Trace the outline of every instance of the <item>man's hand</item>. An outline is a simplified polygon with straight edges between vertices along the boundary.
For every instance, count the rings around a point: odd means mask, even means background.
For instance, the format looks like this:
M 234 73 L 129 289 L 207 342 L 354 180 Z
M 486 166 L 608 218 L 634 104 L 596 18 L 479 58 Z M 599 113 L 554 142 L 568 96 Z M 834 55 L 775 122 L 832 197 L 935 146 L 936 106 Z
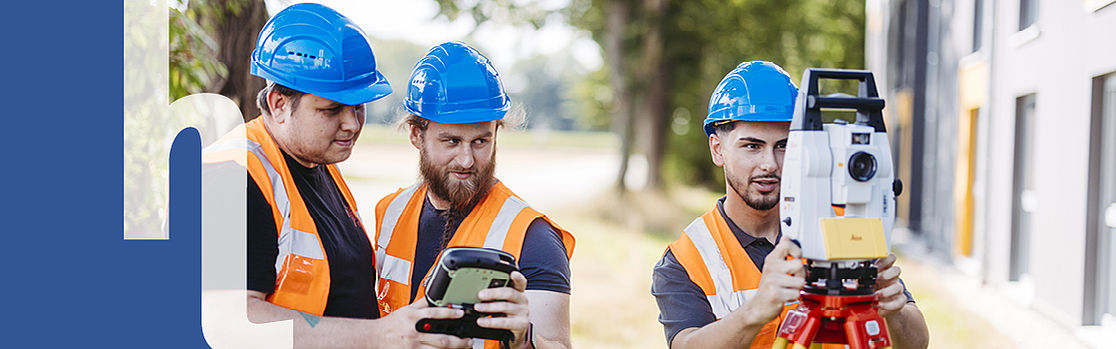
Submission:
M 526 348 L 530 346 L 530 341 L 527 337 L 530 325 L 529 316 L 528 300 L 524 292 L 526 287 L 527 280 L 520 272 L 516 271 L 511 274 L 512 287 L 506 287 L 486 289 L 479 292 L 478 297 L 482 302 L 474 305 L 475 310 L 486 313 L 504 313 L 505 317 L 489 317 L 477 319 L 477 324 L 482 327 L 509 330 L 515 335 L 510 348 Z
M 783 309 L 784 303 L 793 301 L 799 298 L 800 292 L 805 285 L 805 270 L 801 258 L 801 248 L 784 235 L 769 255 L 766 256 L 761 278 L 750 308 L 753 319 L 761 323 L 765 323 L 777 317 Z
M 877 280 L 875 286 L 878 305 L 878 313 L 885 318 L 891 337 L 893 348 L 927 348 L 929 339 L 929 333 L 924 319 L 921 312 L 913 302 L 909 302 L 904 292 L 904 285 L 899 282 L 900 268 L 894 265 L 896 258 L 895 254 L 890 254 L 886 258 L 876 261 L 875 265 L 878 269 Z
M 878 269 L 877 279 L 874 287 L 876 291 L 876 295 L 878 303 L 878 312 L 882 317 L 887 317 L 899 311 L 907 304 L 908 300 L 904 293 L 904 286 L 899 281 L 899 276 L 901 271 L 900 267 L 894 265 L 897 257 L 893 254 L 889 254 L 886 258 L 876 261 L 876 266 Z
M 462 310 L 449 308 L 435 307 L 429 307 L 424 297 L 419 297 L 416 301 L 389 314 L 379 321 L 383 323 L 378 329 L 381 339 L 377 344 L 393 348 L 472 348 L 472 339 L 463 339 L 452 335 L 431 333 L 420 333 L 415 328 L 415 324 L 421 319 L 427 318 L 442 319 L 450 319 L 459 318 L 464 314 Z
M 732 311 L 720 321 L 715 321 L 700 328 L 687 328 L 677 333 L 671 343 L 671 348 L 714 348 L 747 347 L 752 343 L 764 325 L 777 317 L 781 313 L 785 303 L 798 299 L 805 284 L 805 269 L 801 259 L 801 250 L 799 246 L 784 236 L 766 257 L 760 281 L 754 296 L 737 309 Z

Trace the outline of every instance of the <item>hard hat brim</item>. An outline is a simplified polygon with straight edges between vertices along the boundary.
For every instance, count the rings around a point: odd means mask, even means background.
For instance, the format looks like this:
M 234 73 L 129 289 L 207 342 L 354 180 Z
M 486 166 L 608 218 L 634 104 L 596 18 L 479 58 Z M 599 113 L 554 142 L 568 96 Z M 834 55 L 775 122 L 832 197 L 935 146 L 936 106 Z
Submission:
M 385 77 L 377 71 L 376 82 L 363 87 L 331 92 L 320 92 L 304 91 L 342 104 L 351 105 L 363 104 L 378 100 L 390 94 L 392 90 Z
M 350 105 L 354 105 L 368 103 L 382 98 L 390 94 L 392 90 L 386 78 L 378 71 L 374 71 L 374 77 L 371 79 L 372 83 L 358 87 L 353 87 L 335 91 L 329 91 L 313 88 L 305 83 L 291 82 L 278 75 L 271 72 L 266 67 L 262 68 L 253 63 L 250 74 L 252 74 L 300 92 L 311 94 L 343 104 Z M 318 82 L 319 85 L 330 84 Z M 344 82 L 336 82 L 339 85 Z
M 749 116 L 746 118 L 707 118 L 704 122 L 704 129 L 707 136 L 712 135 L 715 131 L 715 126 L 722 122 L 735 122 L 739 121 L 754 122 L 791 122 L 793 118 L 788 118 L 784 115 L 772 114 L 762 115 L 764 114 L 754 114 Z
M 506 114 L 509 109 L 505 108 L 496 110 L 489 109 L 481 110 L 464 110 L 446 113 L 423 113 L 414 109 L 409 106 L 405 106 L 405 110 L 412 114 L 431 121 L 442 124 L 466 124 L 493 121 L 502 119 Z

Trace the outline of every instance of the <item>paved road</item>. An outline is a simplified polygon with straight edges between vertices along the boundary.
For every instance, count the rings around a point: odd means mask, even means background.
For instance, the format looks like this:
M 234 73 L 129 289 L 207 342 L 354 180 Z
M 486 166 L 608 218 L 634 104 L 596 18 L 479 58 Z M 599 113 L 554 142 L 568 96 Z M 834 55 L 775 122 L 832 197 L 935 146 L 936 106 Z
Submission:
M 605 230 L 585 219 L 566 221 L 554 216 L 556 209 L 584 205 L 586 201 L 611 188 L 617 168 L 617 152 L 613 149 L 562 149 L 500 145 L 498 146 L 496 176 L 535 208 L 554 217 L 578 237 L 578 254 L 571 263 L 573 283 L 586 291 L 572 293 L 571 298 L 572 326 L 576 327 L 574 340 L 579 347 L 595 348 L 614 347 L 618 343 L 638 343 L 633 338 L 651 339 L 652 344 L 661 341 L 654 315 L 654 306 L 645 291 L 650 285 L 644 274 L 663 247 L 657 245 L 641 249 L 648 256 L 644 262 L 624 257 L 626 269 L 638 269 L 638 272 L 620 273 L 625 276 L 619 279 L 613 276 L 615 253 L 608 253 L 619 241 L 633 235 L 602 234 L 616 230 L 609 224 Z M 359 143 L 352 156 L 340 166 L 356 199 L 366 225 L 372 233 L 374 221 L 374 206 L 381 197 L 417 181 L 418 150 L 403 142 L 400 134 L 396 144 L 372 143 Z M 615 323 L 612 317 L 601 318 L 597 311 L 602 304 L 615 304 L 602 289 L 621 289 L 642 301 L 640 310 L 617 313 L 640 318 L 641 326 L 630 326 L 619 335 L 611 331 L 595 331 L 583 334 L 581 328 L 602 328 L 601 323 Z M 588 317 L 599 321 L 585 321 Z
M 610 188 L 614 175 L 617 170 L 616 152 L 608 149 L 569 149 L 510 147 L 498 148 L 496 176 L 535 208 L 545 213 L 560 207 L 575 205 Z M 407 144 L 374 144 L 359 144 L 349 159 L 339 164 L 366 222 L 371 223 L 376 202 L 384 196 L 418 181 L 418 151 Z

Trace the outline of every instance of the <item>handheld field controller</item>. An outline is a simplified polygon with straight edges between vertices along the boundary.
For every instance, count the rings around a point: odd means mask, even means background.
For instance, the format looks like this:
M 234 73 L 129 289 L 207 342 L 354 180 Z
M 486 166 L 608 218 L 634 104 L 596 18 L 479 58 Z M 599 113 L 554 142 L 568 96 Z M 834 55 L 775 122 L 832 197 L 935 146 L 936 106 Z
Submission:
M 901 192 L 901 183 L 895 180 L 889 142 L 882 114 L 884 100 L 879 96 L 872 73 L 867 71 L 807 68 L 804 73 L 791 124 L 781 175 L 780 222 L 782 232 L 801 246 L 802 256 L 806 261 L 806 285 L 800 296 L 800 307 L 789 312 L 780 327 L 774 348 L 786 347 L 789 342 L 806 347 L 819 343 L 845 343 L 854 348 L 890 348 L 890 341 L 884 321 L 877 311 L 873 287 L 878 276 L 873 260 L 888 256 L 891 231 L 895 215 L 895 196 Z M 854 80 L 859 82 L 857 96 L 842 94 L 819 95 L 819 79 Z M 823 123 L 822 111 L 856 111 L 854 123 L 839 119 L 831 123 Z
M 476 323 L 477 319 L 490 316 L 503 316 L 504 314 L 481 313 L 474 310 L 473 305 L 479 302 L 477 296 L 479 291 L 488 288 L 497 288 L 511 285 L 511 273 L 518 270 L 514 256 L 504 251 L 488 248 L 462 247 L 452 247 L 444 250 L 426 281 L 425 288 L 425 298 L 430 305 L 441 307 L 450 307 L 464 310 L 465 315 L 457 319 L 422 319 L 415 324 L 418 332 L 451 334 L 463 338 L 479 338 L 503 341 L 511 341 L 514 335 L 508 330 L 479 327 Z

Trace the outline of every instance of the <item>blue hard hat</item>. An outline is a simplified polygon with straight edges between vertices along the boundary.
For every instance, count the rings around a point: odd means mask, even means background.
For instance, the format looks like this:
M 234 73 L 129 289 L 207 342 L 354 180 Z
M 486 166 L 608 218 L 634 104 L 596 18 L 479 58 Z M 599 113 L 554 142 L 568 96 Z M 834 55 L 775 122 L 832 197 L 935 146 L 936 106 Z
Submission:
M 299 3 L 286 8 L 270 19 L 259 34 L 256 47 L 252 54 L 251 74 L 258 76 L 298 91 L 315 95 L 343 104 L 354 105 L 374 101 L 391 93 L 391 88 L 383 75 L 376 70 L 376 61 L 370 45 L 363 31 L 352 21 L 330 8 L 319 4 Z
M 446 124 L 461 124 L 491 121 L 503 118 L 510 106 L 510 100 L 505 92 L 498 73 L 487 58 L 471 47 L 461 42 L 447 42 L 434 47 L 416 64 L 412 72 L 404 107 L 407 112 L 431 121 Z
M 714 91 L 709 102 L 708 115 L 704 122 L 704 128 L 707 136 L 713 134 L 715 125 L 723 121 L 751 121 L 788 122 L 792 120 L 798 89 L 784 70 L 776 64 L 765 61 L 748 61 L 740 64 L 723 78 Z

